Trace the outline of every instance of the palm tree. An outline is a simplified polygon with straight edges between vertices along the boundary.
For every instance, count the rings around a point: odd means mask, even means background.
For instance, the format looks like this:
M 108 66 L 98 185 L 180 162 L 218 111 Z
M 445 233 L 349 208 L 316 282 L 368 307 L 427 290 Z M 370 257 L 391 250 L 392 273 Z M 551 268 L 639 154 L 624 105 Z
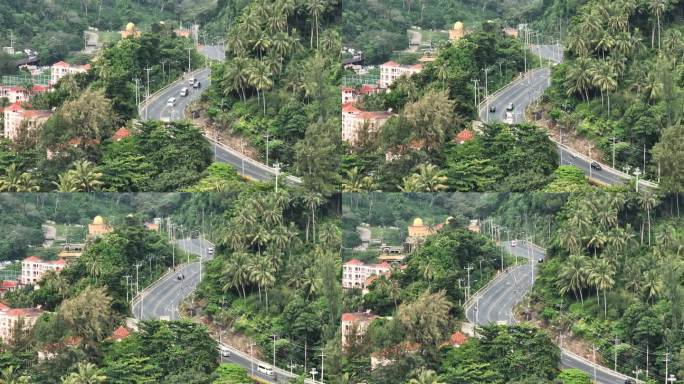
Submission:
M 558 284 L 562 295 L 572 290 L 576 298 L 578 292 L 583 307 L 583 295 L 582 291 L 585 286 L 587 275 L 586 273 L 587 269 L 587 258 L 583 255 L 570 255 L 568 258 L 559 275 Z
M 657 270 L 653 269 L 645 272 L 643 276 L 643 283 L 641 287 L 641 291 L 652 304 L 655 298 L 659 297 L 664 289 L 664 285 L 660 274 Z
M 251 60 L 243 57 L 236 57 L 227 63 L 223 78 L 224 94 L 228 94 L 234 91 L 238 92 L 242 100 L 246 101 L 245 87 L 249 84 L 249 75 L 251 68 L 250 66 Z
M 237 252 L 232 254 L 228 261 L 226 263 L 223 271 L 225 283 L 222 290 L 226 291 L 232 288 L 236 288 L 239 294 L 241 289 L 243 298 L 246 298 L 245 285 L 249 283 L 249 275 L 248 264 L 250 256 L 244 252 Z
M 90 275 L 94 277 L 95 279 L 95 285 L 97 285 L 98 278 L 102 273 L 102 266 L 100 261 L 95 257 L 90 257 L 86 262 L 86 266 Z
M 263 111 L 265 116 L 266 110 L 266 102 L 265 91 L 271 88 L 273 84 L 272 74 L 269 67 L 262 62 L 256 62 L 249 72 L 249 84 L 257 89 L 257 103 L 259 100 L 259 95 L 260 91 L 263 91 Z
M 610 93 L 616 90 L 618 85 L 617 80 L 617 74 L 616 74 L 613 66 L 610 61 L 604 61 L 603 63 L 596 65 L 597 69 L 594 71 L 593 76 L 594 84 L 601 90 L 602 98 L 604 93 L 607 95 L 607 99 L 608 113 L 610 116 Z
M 409 193 L 422 192 L 423 190 L 422 186 L 418 177 L 417 174 L 412 174 L 407 176 L 402 179 L 402 185 L 398 186 L 401 191 L 405 193 Z
M 19 372 L 16 366 L 8 366 L 0 371 L 0 384 L 28 384 L 30 379 L 29 377 L 25 376 L 20 376 Z
M 310 48 L 314 47 L 313 46 L 313 42 L 314 30 L 316 35 L 316 48 L 319 49 L 319 30 L 320 28 L 319 23 L 319 19 L 321 15 L 325 12 L 326 8 L 326 4 L 324 0 L 307 0 L 306 7 L 310 15 L 313 19 L 311 25 L 311 29 Z
M 309 235 L 309 222 L 311 222 L 312 234 L 312 238 L 315 242 L 316 236 L 316 211 L 318 207 L 323 203 L 323 198 L 321 194 L 317 192 L 311 191 L 307 191 L 302 198 L 305 204 L 309 209 L 310 214 L 307 219 L 306 236 L 306 240 L 308 243 Z
M 358 167 L 354 167 L 346 171 L 346 175 L 345 179 L 342 184 L 342 188 L 343 192 L 357 193 L 362 191 L 362 187 L 360 173 Z
M 106 376 L 102 374 L 102 370 L 94 364 L 87 362 L 79 362 L 77 366 L 77 372 L 72 372 L 67 376 L 62 378 L 62 384 L 94 384 L 105 383 L 107 378 Z
M 448 64 L 446 60 L 445 60 L 435 67 L 437 77 L 442 83 L 442 88 L 446 90 L 446 81 L 449 75 L 449 69 Z
M 266 306 L 268 309 L 268 294 L 267 287 L 272 285 L 275 281 L 275 269 L 266 256 L 261 256 L 253 260 L 249 267 L 249 277 L 251 281 L 257 284 L 259 292 L 259 299 L 261 302 L 261 286 L 265 287 L 266 295 Z
M 322 283 L 318 274 L 313 266 L 308 268 L 304 272 L 302 280 L 302 287 L 304 291 L 307 295 L 306 296 L 307 301 L 311 295 L 317 293 Z
M 597 250 L 603 248 L 608 240 L 606 234 L 602 230 L 597 228 L 593 234 L 590 238 L 587 244 L 587 248 L 592 247 L 593 249 L 594 257 L 598 256 L 597 255 Z
M 20 171 L 15 163 L 11 163 L 5 171 L 4 175 L 0 177 L 0 192 L 35 192 L 39 190 L 37 183 L 32 177 L 31 173 Z
M 651 191 L 646 189 L 641 191 L 638 197 L 638 203 L 642 210 L 646 211 L 647 216 L 648 228 L 648 245 L 651 245 L 651 210 L 659 204 L 658 197 Z
M 656 20 L 653 29 L 655 31 L 657 26 L 658 44 L 658 49 L 661 50 L 661 18 L 664 13 L 668 10 L 670 4 L 670 0 L 649 0 L 647 5 L 651 14 L 655 16 Z M 653 49 L 653 37 L 656 33 L 652 33 L 652 42 L 651 46 Z
M 57 187 L 57 192 L 77 192 L 78 188 L 73 172 L 67 171 L 58 175 L 58 182 L 53 181 L 52 183 Z
M 583 101 L 589 101 L 589 94 L 588 92 L 591 87 L 592 82 L 591 69 L 592 67 L 590 58 L 580 57 L 571 64 L 570 63 L 566 75 L 565 82 L 566 92 L 568 96 L 580 94 Z
M 420 164 L 418 167 L 418 171 L 416 174 L 417 179 L 423 190 L 427 192 L 437 192 L 445 190 L 449 187 L 443 183 L 447 183 L 447 176 L 433 164 Z
M 415 378 L 410 379 L 408 383 L 411 384 L 446 384 L 440 381 L 439 377 L 436 372 L 425 368 L 421 368 L 418 372 Z
M 606 291 L 614 287 L 615 282 L 614 278 L 615 270 L 611 264 L 606 260 L 598 260 L 598 262 L 594 264 L 588 278 L 596 287 L 598 292 L 599 289 L 603 291 L 604 305 L 604 317 L 607 317 L 607 306 Z
M 91 192 L 99 189 L 103 183 L 100 179 L 103 173 L 97 172 L 94 164 L 87 160 L 76 160 L 71 171 L 75 183 L 79 188 L 79 190 L 86 192 Z

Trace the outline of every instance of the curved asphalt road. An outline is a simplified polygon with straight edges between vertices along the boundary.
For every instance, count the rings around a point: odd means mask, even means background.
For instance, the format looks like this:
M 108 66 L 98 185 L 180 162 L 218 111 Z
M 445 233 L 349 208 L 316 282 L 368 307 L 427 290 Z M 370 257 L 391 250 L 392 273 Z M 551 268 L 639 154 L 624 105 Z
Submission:
M 517 246 L 511 248 L 510 244 L 503 245 L 512 255 L 529 259 L 530 263 L 509 268 L 505 273 L 498 276 L 485 288 L 476 294 L 475 299 L 465 308 L 467 319 L 474 324 L 485 325 L 490 323 L 505 324 L 513 324 L 517 321 L 513 316 L 513 307 L 522 300 L 532 285 L 538 262 L 545 258 L 545 250 L 518 240 Z M 590 361 L 561 348 L 561 366 L 565 368 L 577 368 L 587 373 L 593 378 L 596 373 L 596 384 L 623 384 L 628 377 L 624 375 L 599 365 L 595 365 Z
M 194 77 L 201 83 L 201 89 L 193 89 L 188 82 L 189 76 L 186 75 L 181 79 L 173 83 L 157 94 L 151 97 L 151 102 L 141 107 L 139 113 L 142 120 L 158 120 L 173 121 L 183 119 L 185 110 L 190 103 L 199 98 L 201 94 L 209 85 L 211 71 L 207 68 L 194 73 Z M 271 181 L 275 179 L 275 169 L 243 155 L 239 152 L 217 142 L 208 137 L 215 155 L 215 161 L 229 164 L 236 168 L 237 172 L 247 178 L 260 181 Z M 221 61 L 225 59 L 225 52 L 222 46 L 202 46 L 199 51 L 211 59 Z M 287 176 L 286 180 L 291 184 L 298 184 L 302 181 L 298 177 Z M 189 95 L 185 97 L 180 95 L 181 88 L 188 87 Z M 166 102 L 172 97 L 176 97 L 176 106 L 171 106 Z
M 200 281 L 199 271 L 200 267 L 199 261 L 178 265 L 175 272 L 169 272 L 148 288 L 132 301 L 132 311 L 135 318 L 143 320 L 161 319 L 172 320 L 180 319 L 178 307 L 196 288 Z M 252 375 L 270 383 L 285 383 L 297 376 L 278 368 L 274 369 L 275 375 L 269 376 L 257 371 L 258 363 L 272 365 L 254 358 L 226 344 L 221 344 L 230 351 L 230 356 L 221 358 L 222 362 L 228 362 L 235 363 L 246 369 Z M 177 241 L 177 247 L 185 252 L 199 256 L 204 260 L 210 260 L 213 256 L 205 250 L 214 245 L 203 239 L 183 239 Z M 185 254 L 177 254 L 177 260 L 182 262 L 186 256 Z M 186 275 L 184 279 L 178 281 L 177 277 L 182 274 Z M 313 383 L 309 379 L 306 383 Z
M 549 85 L 550 77 L 550 69 L 546 67 L 528 71 L 523 77 L 515 80 L 494 95 L 490 96 L 490 100 L 483 103 L 479 112 L 480 120 L 484 122 L 498 122 L 505 121 L 507 106 L 512 102 L 514 107 L 513 114 L 513 123 L 520 123 L 525 121 L 524 111 L 541 96 Z M 606 185 L 623 185 L 628 177 L 623 173 L 613 169 L 601 163 L 602 171 L 593 170 L 590 166 L 593 160 L 561 144 L 556 142 L 562 165 L 572 165 L 582 170 L 584 174 L 592 180 Z M 544 59 L 556 63 L 561 62 L 563 55 L 562 46 L 550 45 L 533 45 L 529 49 Z M 496 112 L 489 112 L 490 106 L 495 106 Z

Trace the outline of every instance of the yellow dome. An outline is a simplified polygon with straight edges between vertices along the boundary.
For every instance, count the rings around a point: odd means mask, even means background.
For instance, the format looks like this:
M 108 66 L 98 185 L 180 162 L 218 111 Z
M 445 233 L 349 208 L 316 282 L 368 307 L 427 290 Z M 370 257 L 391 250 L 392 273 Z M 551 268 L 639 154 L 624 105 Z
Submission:
M 135 29 L 135 24 L 131 22 L 129 22 L 126 26 L 126 31 L 131 32 L 133 32 Z
M 420 218 L 415 218 L 413 222 L 413 226 L 419 227 L 417 226 L 422 226 L 424 225 L 422 219 Z
M 463 31 L 464 27 L 464 25 L 461 21 L 457 22 L 453 25 L 453 29 L 457 31 Z
M 93 220 L 93 224 L 97 225 L 101 225 L 104 224 L 104 220 L 102 216 L 98 215 Z

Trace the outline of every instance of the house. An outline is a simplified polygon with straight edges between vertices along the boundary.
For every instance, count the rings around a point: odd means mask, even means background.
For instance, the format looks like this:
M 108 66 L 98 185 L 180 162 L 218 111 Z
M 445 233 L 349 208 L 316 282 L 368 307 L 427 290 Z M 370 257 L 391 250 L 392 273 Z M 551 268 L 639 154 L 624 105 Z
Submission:
M 464 35 L 466 34 L 464 25 L 462 22 L 458 21 L 459 22 L 454 23 L 453 27 L 449 31 L 449 40 L 453 42 L 461 39 L 466 36 Z
M 365 289 L 369 278 L 375 275 L 385 275 L 389 273 L 391 269 L 391 265 L 389 263 L 385 262 L 378 264 L 366 264 L 356 258 L 343 263 L 343 269 L 342 286 L 346 289 Z
M 153 231 L 159 231 L 159 225 L 154 223 L 146 223 L 144 224 L 147 229 Z
M 349 103 L 356 103 L 362 100 L 362 98 L 366 96 L 380 93 L 385 90 L 379 87 L 375 84 L 363 84 L 357 88 L 347 86 L 342 88 L 342 104 Z
M 119 342 L 126 338 L 130 335 L 130 332 L 126 327 L 122 326 L 117 327 L 107 339 L 112 341 Z
M 3 304 L 0 308 L 0 339 L 7 341 L 11 340 L 18 323 L 23 320 L 23 330 L 27 330 L 31 329 L 37 320 L 44 311 L 39 308 L 10 308 Z
M 122 140 L 130 136 L 130 130 L 124 127 L 121 127 L 112 135 L 111 140 L 117 142 Z
M 81 243 L 65 243 L 61 251 L 58 255 L 59 258 L 64 260 L 68 263 L 80 257 L 83 253 L 85 249 L 85 244 Z
M 8 98 L 9 103 L 22 102 L 29 102 L 31 95 L 48 91 L 49 87 L 41 85 L 33 85 L 30 91 L 24 87 L 18 86 L 0 86 L 0 98 Z
M 113 229 L 105 223 L 103 216 L 98 215 L 93 219 L 92 223 L 88 223 L 88 237 L 91 238 L 97 237 L 104 234 L 111 232 Z
M 469 223 L 467 229 L 472 232 L 479 233 L 480 231 L 480 227 L 479 220 L 475 219 L 471 219 Z
M 459 331 L 457 331 L 450 336 L 450 341 L 449 339 L 450 344 L 454 347 L 459 347 L 465 343 L 469 339 L 466 335 Z
M 382 244 L 380 248 L 380 254 L 377 259 L 383 262 L 400 262 L 404 260 L 406 256 L 404 252 L 405 248 L 402 246 L 393 246 Z
M 17 139 L 21 126 L 25 125 L 28 130 L 35 130 L 41 127 L 52 114 L 52 112 L 47 110 L 32 110 L 26 105 L 23 106 L 21 102 L 17 101 L 2 110 L 4 115 L 4 128 L 3 133 L 5 138 L 14 141 Z
M 519 34 L 519 33 L 518 29 L 509 27 L 505 27 L 507 28 L 503 28 L 502 31 L 505 36 L 509 36 L 515 38 L 517 38 Z
M 48 271 L 53 271 L 58 272 L 65 268 L 66 263 L 63 259 L 55 260 L 44 260 L 36 256 L 29 256 L 22 261 L 22 272 L 20 278 L 21 284 L 35 284 L 39 283 L 43 276 Z
M 412 342 L 407 341 L 388 347 L 380 351 L 374 352 L 371 355 L 371 370 L 390 365 L 395 361 L 394 357 L 411 353 L 416 353 L 420 351 L 422 345 Z
M 406 144 L 402 144 L 398 145 L 393 148 L 388 148 L 385 154 L 385 158 L 386 162 L 390 162 L 400 158 L 405 154 L 413 150 L 417 151 L 423 149 L 423 141 L 417 139 L 413 139 L 410 143 Z
M 473 140 L 475 137 L 475 135 L 473 131 L 469 129 L 464 129 L 458 133 L 455 137 L 454 141 L 460 144 L 464 144 L 466 142 Z
M 397 63 L 393 61 L 389 61 L 379 66 L 381 73 L 379 83 L 380 87 L 384 88 L 388 88 L 396 79 L 403 75 L 410 76 L 417 73 L 422 72 L 423 64 L 406 65 L 402 65 Z
M 66 76 L 81 73 L 86 73 L 91 68 L 90 64 L 80 65 L 72 65 L 62 61 L 52 64 L 51 71 L 51 76 L 50 85 L 55 85 L 61 79 Z
M 61 341 L 54 343 L 49 343 L 45 345 L 42 349 L 38 351 L 38 357 L 39 361 L 49 360 L 57 356 L 59 352 L 67 348 L 74 348 L 80 346 L 82 342 L 82 338 L 74 336 L 67 336 Z
M 368 127 L 369 132 L 377 132 L 382 125 L 392 116 L 391 110 L 387 111 L 376 111 L 370 112 L 361 110 L 354 106 L 353 103 L 345 103 L 342 108 L 342 136 L 343 140 L 353 144 L 357 143 L 360 133 L 364 127 Z
M 351 337 L 355 335 L 357 339 L 363 338 L 371 322 L 379 316 L 373 314 L 369 311 L 365 312 L 343 313 L 341 318 L 342 328 L 342 346 L 344 347 L 348 345 Z
M 14 280 L 2 280 L 4 281 L 0 281 L 0 296 L 3 296 L 6 292 L 11 291 L 17 288 L 18 284 L 18 282 Z
M 426 237 L 434 233 L 435 230 L 428 226 L 424 224 L 422 218 L 414 218 L 412 225 L 408 225 L 408 237 Z

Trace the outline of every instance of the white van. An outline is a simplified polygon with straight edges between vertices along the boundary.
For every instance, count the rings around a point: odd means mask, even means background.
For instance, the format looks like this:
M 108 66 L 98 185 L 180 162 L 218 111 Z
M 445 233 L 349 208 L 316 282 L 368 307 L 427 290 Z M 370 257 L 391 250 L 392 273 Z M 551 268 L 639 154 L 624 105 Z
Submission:
M 184 97 L 188 96 L 189 92 L 188 88 L 187 87 L 183 87 L 180 92 L 180 96 Z
M 265 375 L 272 376 L 273 376 L 273 370 L 271 366 L 267 364 L 260 363 L 257 367 L 257 371 Z
M 176 105 L 176 98 L 174 97 L 172 97 L 167 100 L 167 106 L 171 106 L 172 107 Z

